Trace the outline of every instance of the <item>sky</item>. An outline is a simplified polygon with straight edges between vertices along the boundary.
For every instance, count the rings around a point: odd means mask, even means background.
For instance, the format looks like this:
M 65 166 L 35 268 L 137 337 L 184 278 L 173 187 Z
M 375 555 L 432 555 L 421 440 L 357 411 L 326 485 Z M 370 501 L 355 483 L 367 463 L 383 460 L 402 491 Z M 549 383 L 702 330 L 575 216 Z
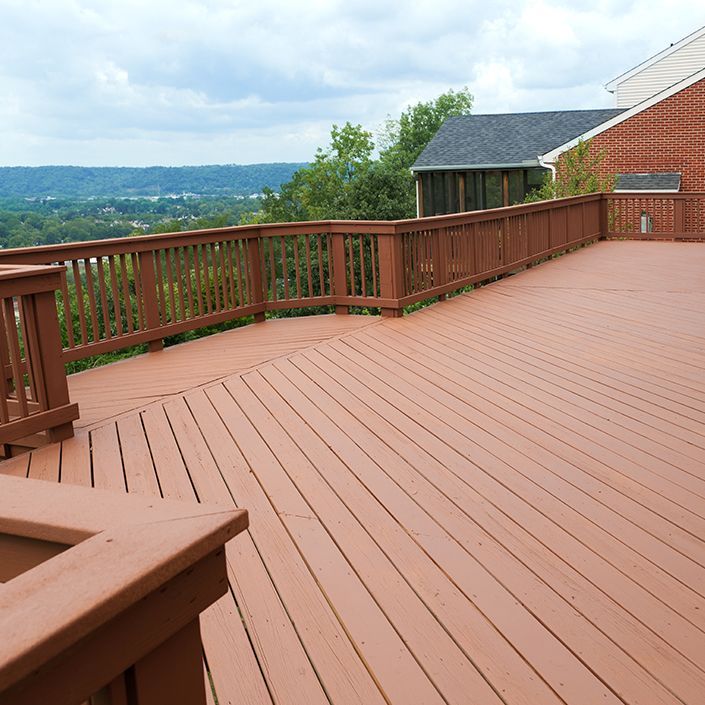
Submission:
M 0 0 L 0 166 L 34 165 L 132 166 L 307 161 L 328 141 L 331 125 L 351 121 L 377 134 L 387 116 L 397 117 L 407 106 L 467 85 L 474 97 L 473 113 L 486 113 L 611 107 L 614 97 L 603 89 L 605 83 L 705 24 L 704 0 L 573 0 L 407 0 L 403 2 L 376 0 L 198 0 Z

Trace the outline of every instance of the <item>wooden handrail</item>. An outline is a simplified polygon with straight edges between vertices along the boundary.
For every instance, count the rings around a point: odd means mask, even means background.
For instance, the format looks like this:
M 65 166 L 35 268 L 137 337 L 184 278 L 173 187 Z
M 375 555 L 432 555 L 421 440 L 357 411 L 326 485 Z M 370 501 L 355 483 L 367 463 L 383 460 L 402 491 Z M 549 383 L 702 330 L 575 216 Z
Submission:
M 99 490 L 0 476 L 0 545 L 3 557 L 3 584 L 0 588 L 0 699 L 2 705 L 50 702 L 56 705 L 76 705 L 105 687 L 118 692 L 125 687 L 125 673 L 140 704 L 140 694 L 161 689 L 163 702 L 206 704 L 198 614 L 227 591 L 224 543 L 247 527 L 247 511 L 119 495 Z

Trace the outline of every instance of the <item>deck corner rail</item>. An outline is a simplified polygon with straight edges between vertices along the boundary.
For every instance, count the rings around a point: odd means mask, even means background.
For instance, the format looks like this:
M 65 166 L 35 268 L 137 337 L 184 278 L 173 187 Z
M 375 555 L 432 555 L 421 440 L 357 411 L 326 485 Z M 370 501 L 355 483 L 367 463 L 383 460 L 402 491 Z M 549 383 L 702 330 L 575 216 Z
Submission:
M 36 703 L 67 705 L 113 703 L 206 705 L 206 686 L 198 615 L 228 590 L 225 543 L 248 527 L 248 511 L 118 494 L 91 488 L 0 476 L 0 623 L 0 704 L 5 705 Z
M 614 239 L 663 239 L 684 241 L 705 239 L 705 193 L 697 192 L 622 192 L 605 194 L 608 212 L 607 221 L 607 237 Z
M 73 421 L 78 418 L 78 405 L 70 403 L 62 350 L 61 338 L 56 309 L 56 292 L 61 289 L 66 268 L 54 266 L 0 264 L 0 360 L 2 364 L 0 399 L 0 442 L 7 456 L 11 444 L 45 432 L 49 441 L 63 440 L 73 435 Z

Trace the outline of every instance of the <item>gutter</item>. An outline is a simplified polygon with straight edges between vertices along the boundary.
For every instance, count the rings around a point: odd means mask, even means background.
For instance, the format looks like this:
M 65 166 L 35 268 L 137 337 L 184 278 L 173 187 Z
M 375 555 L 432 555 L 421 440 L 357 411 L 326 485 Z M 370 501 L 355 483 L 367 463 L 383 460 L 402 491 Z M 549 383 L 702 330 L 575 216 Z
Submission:
M 508 163 L 456 165 L 442 165 L 411 167 L 412 173 L 431 172 L 437 171 L 496 170 L 526 168 L 530 168 L 538 166 L 541 163 L 530 160 L 518 163 Z

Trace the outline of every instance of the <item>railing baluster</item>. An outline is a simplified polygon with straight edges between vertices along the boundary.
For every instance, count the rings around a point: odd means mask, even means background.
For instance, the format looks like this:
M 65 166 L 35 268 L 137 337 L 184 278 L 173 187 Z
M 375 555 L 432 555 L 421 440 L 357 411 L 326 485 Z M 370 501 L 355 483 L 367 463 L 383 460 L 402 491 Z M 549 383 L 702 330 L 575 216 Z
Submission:
M 164 288 L 165 283 L 162 262 L 162 256 L 163 250 L 159 249 L 154 251 L 153 258 L 156 273 L 155 284 L 160 315 L 160 325 L 166 325 L 168 321 L 166 303 L 167 297 Z
M 277 281 L 278 279 L 276 269 L 276 265 L 274 251 L 273 236 L 268 238 L 269 255 L 270 271 L 269 286 L 271 293 L 271 299 L 276 302 L 278 300 L 277 291 Z
M 183 248 L 178 247 L 173 249 L 174 253 L 175 277 L 176 291 L 178 296 L 178 300 L 180 319 L 182 321 L 187 319 L 185 308 L 184 293 L 184 284 L 181 261 Z
M 242 264 L 240 249 L 244 241 L 240 240 L 237 240 L 233 242 L 235 250 L 235 264 L 236 270 L 239 306 L 244 306 L 246 301 L 249 301 L 249 296 L 243 287 Z M 246 275 L 244 279 L 246 286 L 247 280 Z
M 175 322 L 177 318 L 176 311 L 176 305 L 174 289 L 175 285 L 174 278 L 173 269 L 171 260 L 172 252 L 171 248 L 165 248 L 164 252 L 166 273 L 167 273 L 168 298 L 169 304 L 170 322 Z
M 349 283 L 348 290 L 352 296 L 357 294 L 356 282 L 354 266 L 353 241 L 353 235 L 350 234 L 345 235 L 347 246 L 348 269 Z
M 64 271 L 61 275 L 61 289 L 62 305 L 64 312 L 64 316 L 67 338 L 68 347 L 74 347 L 75 344 L 74 339 L 73 325 L 71 307 L 71 303 L 68 291 L 66 272 Z
M 360 234 L 358 235 L 359 247 L 360 269 L 361 291 L 363 297 L 367 297 L 366 274 L 365 259 L 363 247 L 363 243 L 364 235 Z
M 142 330 L 146 329 L 147 326 L 142 293 L 142 284 L 141 263 L 136 253 L 132 253 L 131 257 L 134 283 L 135 289 L 135 296 L 137 305 L 138 327 Z
M 88 341 L 87 325 L 84 307 L 83 294 L 80 271 L 79 268 L 79 261 L 74 259 L 71 263 L 74 281 L 74 285 L 76 296 L 76 301 L 79 318 L 79 324 L 80 328 L 82 345 L 87 345 Z
M 89 306 L 92 329 L 92 336 L 94 343 L 101 339 L 97 313 L 97 308 L 92 270 L 89 259 L 83 259 L 86 278 L 86 288 L 89 300 Z
M 111 291 L 113 299 L 113 308 L 117 335 L 122 336 L 123 332 L 121 308 L 114 257 L 111 254 L 108 258 L 111 286 Z
M 107 294 L 105 278 L 105 273 L 102 255 L 97 258 L 97 270 L 101 307 L 104 332 L 105 337 L 108 339 L 112 338 L 111 321 L 111 317 L 107 298 Z
M 29 386 L 30 395 L 29 399 L 39 403 L 42 410 L 47 409 L 44 390 L 36 385 L 35 379 L 41 378 L 41 369 L 33 370 L 33 366 L 40 365 L 36 336 L 31 335 L 37 329 L 31 306 L 27 306 L 27 300 L 22 297 L 18 297 L 17 308 L 19 315 L 19 325 L 18 330 L 21 338 L 24 357 L 23 366 L 27 381 L 26 385 L 23 376 L 22 381 L 23 386 Z
M 295 276 L 296 289 L 297 293 L 297 298 L 300 299 L 302 298 L 301 290 L 300 263 L 299 258 L 299 237 L 297 234 L 293 239 L 294 260 Z
M 326 291 L 325 282 L 324 272 L 323 257 L 322 248 L 323 238 L 322 234 L 318 233 L 317 236 L 317 257 L 318 261 L 319 281 L 319 287 L 320 295 L 324 296 Z
M 207 244 L 200 245 L 201 265 L 203 268 L 203 292 L 206 304 L 206 311 L 208 314 L 212 313 L 212 293 L 210 268 L 208 258 L 208 248 Z
M 129 288 L 129 281 L 126 258 L 125 254 L 120 254 L 119 258 L 120 268 L 120 277 L 124 302 L 126 321 L 128 334 L 132 334 L 134 331 L 134 314 L 132 300 Z
M 235 245 L 235 241 L 225 241 L 222 245 L 225 249 L 225 258 L 227 262 L 229 291 L 229 307 L 233 309 L 237 308 L 237 301 L 235 293 L 235 288 L 232 253 L 233 246 Z
M 21 415 L 28 416 L 28 407 L 21 363 L 21 356 L 16 319 L 14 299 L 6 297 L 3 301 L 5 316 L 5 321 L 9 323 L 6 329 L 8 334 L 8 343 L 13 379 L 15 396 L 19 405 Z
M 247 267 L 249 286 L 249 302 L 251 305 L 260 303 L 264 304 L 266 300 L 265 291 L 263 284 L 264 266 L 264 253 L 262 241 L 260 237 L 254 238 L 248 239 L 247 248 Z M 255 313 L 255 322 L 263 322 L 265 318 L 264 310 Z
M 12 372 L 10 362 L 8 343 L 8 327 L 5 319 L 4 306 L 0 300 L 0 362 L 2 365 L 2 374 L 0 374 L 0 422 L 7 423 L 10 419 L 10 413 L 8 403 L 10 392 L 8 381 L 12 379 Z
M 219 274 L 218 261 L 216 254 L 216 248 L 215 243 L 211 243 L 209 248 L 213 282 L 212 287 L 215 311 L 220 312 L 221 308 L 220 291 L 221 287 L 222 273 Z
M 337 301 L 340 301 L 349 294 L 347 281 L 346 266 L 346 262 L 345 233 L 333 233 L 332 238 L 333 262 L 333 291 Z M 336 313 L 340 314 L 344 314 L 348 313 L 348 307 L 342 303 L 336 303 Z M 320 238 L 319 240 L 318 247 L 320 256 Z
M 199 294 L 200 286 L 198 274 L 198 268 L 196 265 L 196 256 L 193 247 L 188 246 L 184 248 L 184 263 L 186 278 L 186 293 L 188 297 L 189 307 L 191 310 L 191 318 L 196 318 L 196 310 L 193 306 L 197 304 L 193 299 L 197 299 L 198 316 L 203 315 L 203 307 L 201 303 L 201 298 Z M 189 259 L 189 250 L 193 259 L 193 274 L 196 286 L 195 296 L 191 282 L 191 263 Z
M 307 272 L 308 292 L 308 296 L 313 298 L 314 294 L 312 282 L 312 270 L 311 253 L 310 234 L 304 235 L 305 240 L 306 262 Z

